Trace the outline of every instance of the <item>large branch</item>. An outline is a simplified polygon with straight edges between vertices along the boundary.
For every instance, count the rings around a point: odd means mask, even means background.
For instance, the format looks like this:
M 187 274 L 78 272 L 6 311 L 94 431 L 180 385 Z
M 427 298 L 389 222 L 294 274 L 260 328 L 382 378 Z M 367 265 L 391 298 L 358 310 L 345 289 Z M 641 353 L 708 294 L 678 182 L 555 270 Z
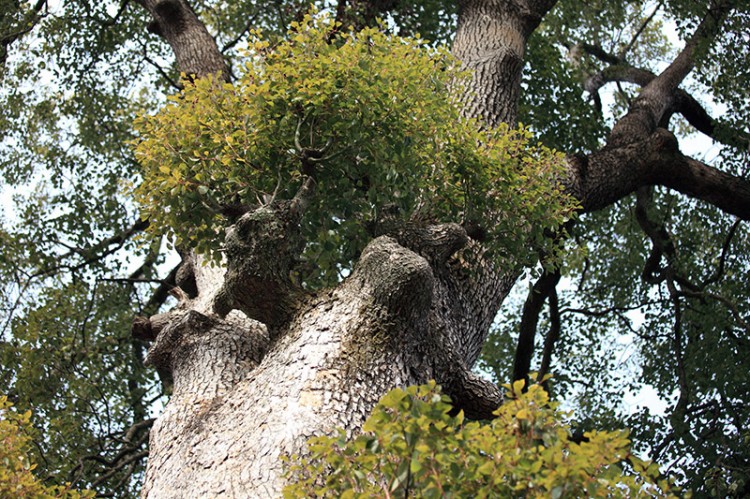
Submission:
M 535 343 L 538 321 L 544 304 L 554 291 L 561 277 L 559 270 L 551 272 L 545 272 L 536 282 L 530 290 L 523 308 L 519 337 L 517 345 L 512 377 L 513 381 L 527 378 L 529 374 Z
M 645 86 L 631 106 L 627 114 L 616 123 L 608 139 L 608 146 L 615 146 L 627 144 L 644 139 L 654 132 L 664 116 L 672 107 L 678 87 L 694 67 L 695 63 L 696 52 L 701 44 L 710 44 L 718 34 L 728 13 L 733 9 L 730 2 L 721 1 L 713 4 L 683 49 L 669 66 L 660 74 Z
M 661 185 L 712 204 L 724 211 L 746 220 L 750 220 L 750 182 L 742 178 L 729 174 L 682 154 L 679 150 L 676 138 L 670 131 L 658 128 L 652 134 L 638 141 L 614 147 L 608 146 L 586 157 L 578 156 L 568 156 L 569 174 L 566 189 L 581 202 L 583 211 L 594 211 L 610 205 L 644 186 Z
M 721 126 L 693 96 L 684 90 L 677 88 L 674 94 L 672 111 L 680 114 L 697 130 L 716 141 L 738 148 L 747 148 L 750 143 L 750 135 L 741 130 Z M 612 82 L 624 82 L 631 83 L 644 87 L 651 83 L 658 76 L 649 71 L 624 64 L 620 61 L 588 78 L 584 86 L 585 90 L 594 96 L 605 84 Z
M 651 71 L 633 66 L 621 55 L 615 55 L 605 51 L 601 46 L 583 43 L 574 47 L 610 65 L 599 72 L 588 77 L 584 84 L 584 88 L 594 99 L 601 108 L 601 102 L 598 94 L 600 89 L 608 83 L 615 82 L 625 82 L 635 84 L 643 88 L 650 84 L 658 76 Z M 674 90 L 672 108 L 666 111 L 670 114 L 674 112 L 680 114 L 697 130 L 718 142 L 745 150 L 750 144 L 750 134 L 742 130 L 728 127 L 721 124 L 711 117 L 707 111 L 692 95 L 681 88 Z M 574 46 L 566 45 L 572 51 Z
M 568 157 L 569 173 L 565 188 L 581 202 L 584 211 L 592 211 L 607 206 L 645 186 L 662 185 L 715 205 L 726 212 L 750 220 L 750 184 L 747 180 L 728 174 L 682 154 L 679 150 L 677 141 L 673 134 L 658 126 L 679 101 L 680 92 L 678 86 L 694 66 L 697 48 L 704 43 L 710 43 L 716 36 L 731 7 L 729 2 L 717 2 L 711 7 L 691 38 L 678 56 L 660 75 L 652 78 L 647 74 L 630 72 L 631 76 L 637 77 L 646 83 L 626 115 L 616 123 L 604 148 L 586 157 L 572 156 Z
M 728 174 L 699 161 L 679 153 L 673 160 L 669 161 L 660 169 L 657 183 L 673 189 L 690 196 L 710 203 L 726 212 L 737 216 L 744 220 L 750 220 L 750 183 L 745 179 Z

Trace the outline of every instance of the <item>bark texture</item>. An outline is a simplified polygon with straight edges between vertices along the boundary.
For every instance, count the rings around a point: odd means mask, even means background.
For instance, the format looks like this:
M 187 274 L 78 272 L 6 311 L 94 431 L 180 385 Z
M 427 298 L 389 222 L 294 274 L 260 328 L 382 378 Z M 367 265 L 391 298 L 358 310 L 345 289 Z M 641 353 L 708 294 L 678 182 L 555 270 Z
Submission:
M 460 3 L 459 21 L 452 51 L 473 73 L 472 82 L 462 100 L 466 115 L 477 118 L 488 127 L 494 127 L 502 123 L 515 124 L 521 88 L 521 78 L 527 39 L 555 2 L 537 2 L 494 0 L 465 0 Z

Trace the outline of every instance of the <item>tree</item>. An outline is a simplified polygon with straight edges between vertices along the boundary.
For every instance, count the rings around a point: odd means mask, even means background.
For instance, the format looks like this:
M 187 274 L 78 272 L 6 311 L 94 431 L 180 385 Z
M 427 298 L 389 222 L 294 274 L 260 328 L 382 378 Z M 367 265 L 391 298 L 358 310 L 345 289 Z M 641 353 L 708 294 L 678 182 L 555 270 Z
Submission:
M 453 116 L 456 130 L 474 118 L 477 152 L 486 146 L 486 138 L 528 122 L 544 143 L 568 153 L 539 189 L 548 218 L 538 218 L 520 190 L 487 184 L 509 178 L 463 175 L 463 181 L 477 188 L 457 209 L 425 213 L 416 207 L 431 192 L 422 178 L 398 180 L 420 195 L 406 200 L 382 194 L 394 178 L 367 170 L 337 186 L 320 173 L 347 130 L 340 125 L 330 147 L 302 114 L 278 127 L 298 170 L 280 182 L 248 191 L 258 198 L 219 199 L 212 223 L 231 224 L 225 250 L 227 271 L 202 264 L 199 251 L 218 247 L 223 237 L 212 224 L 186 226 L 179 266 L 165 271 L 162 233 L 134 239 L 148 227 L 174 221 L 150 204 L 153 220 L 140 220 L 121 186 L 141 183 L 138 164 L 125 144 L 135 138 L 131 124 L 136 108 L 161 108 L 160 93 L 175 85 L 185 92 L 175 107 L 199 104 L 245 84 L 238 47 L 247 42 L 251 28 L 262 27 L 270 47 L 255 46 L 255 57 L 273 58 L 292 21 L 301 21 L 308 6 L 297 3 L 142 1 L 95 5 L 4 2 L 1 22 L 5 114 L 2 118 L 5 180 L 19 198 L 3 230 L 3 361 L 2 388 L 23 408 L 33 405 L 49 431 L 39 444 L 44 471 L 115 495 L 136 489 L 150 427 L 149 459 L 143 492 L 145 496 L 254 495 L 278 493 L 283 485 L 281 454 L 298 452 L 307 437 L 341 426 L 356 432 L 377 400 L 391 388 L 435 380 L 470 418 L 487 418 L 502 401 L 501 389 L 471 372 L 501 305 L 533 255 L 545 265 L 523 308 L 512 379 L 529 377 L 541 311 L 548 298 L 550 331 L 541 350 L 541 372 L 548 372 L 556 351 L 565 390 L 577 378 L 596 383 L 610 375 L 563 362 L 583 348 L 599 348 L 614 326 L 586 320 L 579 334 L 563 334 L 562 317 L 617 317 L 630 308 L 644 309 L 655 327 L 640 333 L 645 379 L 667 396 L 677 394 L 670 430 L 656 435 L 648 418 L 631 422 L 657 452 L 687 453 L 695 458 L 687 476 L 697 488 L 740 487 L 749 467 L 742 440 L 747 429 L 747 370 L 717 363 L 741 358 L 747 341 L 745 289 L 747 232 L 739 221 L 750 217 L 746 164 L 747 82 L 737 69 L 747 67 L 747 2 L 685 2 L 567 5 L 544 1 L 340 2 L 328 7 L 343 27 L 366 28 L 385 16 L 391 28 L 441 41 L 453 34 L 452 53 L 473 76 L 453 89 L 465 116 Z M 675 134 L 690 126 L 725 146 L 714 165 L 683 154 Z M 713 118 L 683 84 L 695 73 L 694 85 L 728 107 L 723 122 Z M 555 290 L 563 274 L 585 276 L 582 304 Z M 616 84 L 615 119 L 608 124 L 598 92 L 607 84 Z M 673 56 L 661 34 L 663 20 L 673 20 L 683 41 Z M 155 423 L 150 411 L 162 388 L 173 384 L 170 401 Z M 463 142 L 441 175 L 475 159 Z M 334 206 L 327 204 L 338 191 L 379 194 Z M 589 402 L 591 420 L 598 422 L 610 381 Z M 568 197 L 577 203 L 580 220 L 558 227 Z M 494 230 L 500 221 L 524 220 L 504 243 Z M 155 340 L 146 359 L 159 371 L 159 381 L 143 366 L 144 340 Z M 196 182 L 194 191 L 176 189 L 170 201 L 205 195 Z M 232 143 L 226 140 L 203 148 L 212 158 Z M 488 201 L 483 210 L 464 210 L 466 201 Z M 656 69 L 648 59 L 669 56 L 669 63 Z M 387 163 L 400 151 L 376 149 Z M 637 205 L 631 217 L 624 205 L 635 194 Z M 459 200 L 441 190 L 442 207 Z M 136 312 L 132 338 L 123 323 Z M 589 247 L 561 256 L 560 248 Z M 404 166 L 422 160 L 405 154 Z M 216 179 L 237 186 L 243 178 Z M 179 163 L 162 173 L 179 174 Z M 371 186 L 366 174 L 380 175 Z

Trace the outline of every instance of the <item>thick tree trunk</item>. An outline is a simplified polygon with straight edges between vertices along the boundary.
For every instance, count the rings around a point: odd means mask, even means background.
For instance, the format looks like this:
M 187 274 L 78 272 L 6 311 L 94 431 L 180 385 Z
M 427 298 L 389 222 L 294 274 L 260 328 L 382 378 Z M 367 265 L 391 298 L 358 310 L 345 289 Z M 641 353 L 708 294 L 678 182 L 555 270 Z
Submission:
M 457 32 L 453 46 L 453 52 L 473 73 L 472 83 L 462 97 L 466 115 L 477 118 L 487 126 L 494 127 L 502 123 L 515 124 L 521 89 L 521 78 L 527 39 L 550 8 L 554 5 L 554 1 L 465 0 L 460 3 L 460 14 Z
M 268 314 L 270 309 L 259 310 L 258 303 L 274 304 L 264 299 L 254 301 L 248 292 L 257 293 L 256 280 L 236 281 L 234 271 L 254 275 L 251 253 L 244 253 L 244 264 L 230 264 L 225 278 L 222 270 L 196 266 L 197 299 L 186 299 L 166 317 L 151 318 L 150 325 L 158 336 L 146 361 L 172 373 L 175 393 L 153 428 L 144 497 L 196 497 L 226 493 L 235 497 L 278 496 L 283 484 L 281 455 L 302 452 L 306 438 L 331 431 L 337 425 L 356 432 L 379 397 L 392 388 L 436 379 L 458 395 L 468 413 L 485 417 L 501 401 L 496 387 L 475 378 L 467 369 L 476 358 L 488 321 L 478 327 L 472 319 L 495 315 L 486 303 L 496 307 L 512 282 L 493 279 L 493 286 L 480 286 L 489 296 L 466 295 L 465 289 L 478 289 L 473 278 L 449 257 L 468 240 L 461 226 L 450 224 L 395 234 L 374 239 L 364 251 L 352 275 L 336 288 L 313 295 L 297 294 L 293 312 L 270 328 L 247 317 Z M 270 236 L 242 226 L 257 215 L 253 212 L 243 216 L 234 232 L 242 235 L 243 241 L 229 236 L 229 254 L 243 255 L 231 247 Z M 228 293 L 240 298 L 234 302 L 242 309 L 220 317 Z M 279 218 L 286 218 L 285 206 L 278 207 Z M 262 232 L 268 225 L 248 224 Z
M 415 362 L 401 345 L 419 341 L 412 323 L 423 322 L 429 302 L 430 272 L 424 260 L 385 237 L 373 243 L 354 273 L 340 288 L 305 298 L 296 316 L 278 333 L 278 338 L 269 345 L 266 328 L 235 311 L 222 320 L 195 312 L 196 303 L 186 304 L 189 310 L 161 332 L 149 360 L 169 363 L 175 379 L 174 395 L 152 431 L 151 454 L 143 495 L 147 497 L 213 497 L 223 493 L 233 497 L 262 497 L 278 495 L 283 484 L 281 454 L 300 452 L 305 439 L 340 425 L 354 431 L 381 394 L 390 387 L 417 382 L 422 377 L 411 368 Z M 168 358 L 154 359 L 153 353 L 172 335 L 178 339 L 169 346 Z M 201 295 L 211 295 L 211 287 L 199 287 Z
M 186 297 L 172 313 L 152 318 L 144 327 L 157 337 L 147 360 L 174 378 L 174 394 L 152 430 L 148 468 L 143 497 L 210 497 L 224 493 L 235 497 L 278 496 L 283 485 L 281 454 L 303 452 L 306 439 L 339 426 L 356 432 L 378 399 L 390 389 L 436 379 L 470 416 L 487 418 L 502 400 L 499 389 L 469 372 L 479 353 L 494 316 L 516 278 L 515 272 L 502 274 L 481 263 L 470 265 L 455 256 L 463 250 L 478 257 L 481 251 L 460 225 L 422 226 L 384 219 L 377 238 L 365 249 L 351 276 L 334 289 L 311 295 L 291 286 L 288 274 L 300 245 L 295 231 L 300 207 L 294 201 L 248 213 L 228 232 L 227 272 L 194 264 L 197 297 Z M 502 120 L 514 121 L 525 31 L 493 44 L 501 52 L 521 52 L 513 57 L 492 64 L 501 68 L 491 82 L 478 82 L 485 96 L 468 110 L 492 126 Z M 162 14 L 159 33 L 166 38 L 174 30 Z M 462 56 L 471 66 L 484 55 L 468 52 Z M 462 22 L 462 33 L 476 33 L 471 20 Z M 143 2 L 153 14 L 161 13 L 159 3 Z M 505 33 L 522 25 L 516 21 L 503 29 Z M 220 64 L 202 62 L 200 67 L 215 68 Z M 494 102 L 504 108 L 499 115 Z M 204 36 L 193 32 L 192 40 Z

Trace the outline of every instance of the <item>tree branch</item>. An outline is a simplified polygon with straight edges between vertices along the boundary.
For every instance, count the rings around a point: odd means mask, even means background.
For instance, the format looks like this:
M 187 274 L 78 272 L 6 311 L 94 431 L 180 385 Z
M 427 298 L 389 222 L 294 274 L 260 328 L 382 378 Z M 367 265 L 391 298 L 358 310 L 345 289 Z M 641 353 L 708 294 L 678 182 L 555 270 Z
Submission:
M 672 108 L 669 113 L 674 112 L 678 113 L 684 117 L 690 125 L 700 132 L 718 142 L 745 150 L 750 144 L 750 134 L 738 129 L 723 126 L 713 118 L 699 102 L 689 93 L 681 89 L 676 89 Z M 585 90 L 595 96 L 601 88 L 608 83 L 615 82 L 626 82 L 645 87 L 658 76 L 646 70 L 627 65 L 624 61 L 618 61 L 615 57 L 613 65 L 606 68 L 596 74 L 589 77 L 584 85 Z
M 658 175 L 655 183 L 668 187 L 690 196 L 710 203 L 727 213 L 735 215 L 744 220 L 750 220 L 750 183 L 745 179 L 728 174 L 690 157 L 679 154 L 672 160 L 668 162 L 658 170 Z
M 750 181 L 724 172 L 684 155 L 679 151 L 676 138 L 669 131 L 659 128 L 650 135 L 637 141 L 628 141 L 615 146 L 609 144 L 600 150 L 588 156 L 568 156 L 568 178 L 565 182 L 566 191 L 580 201 L 585 212 L 601 209 L 634 192 L 641 187 L 651 185 L 661 185 L 712 204 L 724 211 L 746 220 L 750 219 Z
M 130 238 L 146 229 L 149 225 L 149 220 L 139 220 L 129 228 L 121 232 L 99 242 L 89 248 L 83 249 L 75 248 L 67 253 L 59 256 L 58 261 L 66 259 L 74 254 L 83 255 L 88 255 L 82 262 L 76 265 L 57 265 L 37 272 L 28 276 L 29 281 L 30 280 L 51 275 L 60 270 L 66 270 L 75 271 L 102 259 L 120 249 Z
M 515 7 L 523 13 L 523 17 L 527 24 L 526 28 L 530 34 L 539 25 L 546 14 L 557 4 L 557 0 L 515 0 Z
M 683 49 L 673 61 L 664 71 L 645 86 L 631 106 L 627 114 L 614 126 L 607 143 L 611 146 L 624 145 L 641 140 L 653 133 L 656 128 L 661 122 L 664 115 L 673 105 L 675 92 L 683 80 L 694 67 L 696 51 L 700 44 L 711 42 L 719 32 L 725 18 L 732 9 L 732 2 L 723 1 L 713 4 L 696 30 Z
M 660 265 L 662 256 L 666 256 L 668 262 L 671 262 L 675 255 L 675 246 L 663 223 L 656 223 L 651 220 L 648 215 L 648 210 L 652 201 L 652 190 L 647 187 L 643 187 L 637 190 L 635 215 L 640 226 L 652 242 L 652 249 L 650 254 L 646 261 L 642 274 L 642 279 L 651 284 L 657 284 L 663 281 L 666 277 L 664 271 Z
M 560 337 L 561 325 L 561 316 L 559 308 L 558 298 L 556 289 L 554 286 L 550 291 L 548 298 L 549 302 L 550 324 L 550 328 L 545 339 L 540 367 L 537 377 L 537 382 L 544 382 L 544 377 L 549 373 L 553 354 L 555 346 Z
M 700 288 L 703 289 L 721 279 L 724 274 L 725 265 L 730 245 L 735 235 L 737 230 L 741 223 L 738 219 L 730 228 L 723 244 L 719 262 L 715 272 L 701 283 Z
M 220 73 L 226 81 L 229 75 L 227 66 L 215 41 L 188 3 L 184 0 L 136 0 L 138 4 L 148 10 L 154 20 L 148 25 L 148 31 L 161 37 L 169 43 L 175 55 L 178 68 L 190 79 Z
M 551 272 L 545 271 L 530 290 L 523 308 L 519 337 L 516 350 L 512 380 L 527 380 L 529 374 L 539 316 L 546 300 L 554 290 L 561 277 L 559 270 Z
M 225 54 L 229 50 L 238 44 L 242 39 L 250 30 L 255 24 L 258 17 L 257 13 L 250 17 L 241 31 L 236 37 L 228 42 L 221 48 L 220 53 Z
M 38 21 L 47 15 L 47 0 L 38 0 L 29 10 L 24 16 L 23 20 L 19 24 L 17 30 L 6 34 L 0 32 L 0 78 L 2 77 L 9 47 L 20 38 L 31 31 L 36 25 Z M 43 14 L 41 12 L 43 8 L 46 10 Z

